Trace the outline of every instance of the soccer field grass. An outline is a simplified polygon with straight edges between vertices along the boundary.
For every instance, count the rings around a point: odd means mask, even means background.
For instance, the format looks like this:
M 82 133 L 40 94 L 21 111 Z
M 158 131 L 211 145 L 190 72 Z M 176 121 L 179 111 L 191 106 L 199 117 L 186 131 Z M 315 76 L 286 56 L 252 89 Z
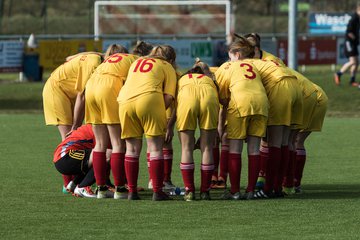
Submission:
M 140 194 L 142 201 L 132 202 L 125 200 L 112 200 L 82 199 L 62 194 L 61 189 L 62 180 L 52 164 L 52 154 L 60 138 L 56 128 L 44 126 L 42 114 L 0 114 L 1 149 L 0 162 L 1 193 L 0 204 L 0 239 L 113 239 L 357 239 L 360 233 L 359 223 L 360 219 L 360 163 L 358 155 L 360 132 L 359 118 L 326 118 L 323 133 L 313 133 L 307 144 L 308 158 L 303 181 L 304 194 L 279 200 L 237 201 L 236 202 L 215 200 L 220 196 L 221 191 L 212 192 L 213 201 L 184 202 L 180 199 L 168 202 L 150 202 L 151 193 L 147 191 Z M 182 185 L 179 167 L 180 150 L 178 141 L 175 137 L 175 161 L 173 167 L 173 180 L 175 184 Z M 142 154 L 139 183 L 144 187 L 147 183 L 146 160 Z M 242 187 L 246 184 L 247 163 L 243 161 Z M 199 178 L 199 156 L 197 151 L 196 174 Z

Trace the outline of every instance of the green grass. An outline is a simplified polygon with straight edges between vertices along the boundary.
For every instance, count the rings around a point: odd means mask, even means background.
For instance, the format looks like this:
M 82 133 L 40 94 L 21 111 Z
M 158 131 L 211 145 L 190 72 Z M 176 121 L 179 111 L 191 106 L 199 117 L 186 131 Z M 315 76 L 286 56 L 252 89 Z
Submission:
M 76 198 L 61 193 L 62 180 L 52 164 L 52 154 L 60 138 L 56 128 L 44 126 L 43 114 L 0 114 L 1 150 L 0 165 L 0 178 L 1 182 L 0 193 L 0 239 L 72 239 L 76 238 L 93 239 L 256 239 L 355 239 L 359 236 L 360 172 L 360 164 L 358 154 L 358 141 L 360 137 L 359 118 L 327 118 L 322 133 L 316 133 L 311 136 L 307 144 L 308 158 L 303 183 L 304 195 L 280 200 L 231 202 L 214 200 L 209 202 L 200 201 L 186 202 L 179 200 L 168 202 L 150 202 L 151 193 L 147 191 L 140 194 L 144 200 L 136 202 Z M 175 160 L 173 170 L 173 180 L 178 185 L 182 185 L 179 168 L 180 150 L 178 140 L 175 139 Z M 146 161 L 142 154 L 139 183 L 144 187 L 147 182 Z M 197 186 L 199 183 L 199 156 L 197 151 L 196 156 L 196 165 Z M 246 184 L 246 160 L 243 165 L 242 187 Z M 218 199 L 220 192 L 213 192 L 213 197 Z

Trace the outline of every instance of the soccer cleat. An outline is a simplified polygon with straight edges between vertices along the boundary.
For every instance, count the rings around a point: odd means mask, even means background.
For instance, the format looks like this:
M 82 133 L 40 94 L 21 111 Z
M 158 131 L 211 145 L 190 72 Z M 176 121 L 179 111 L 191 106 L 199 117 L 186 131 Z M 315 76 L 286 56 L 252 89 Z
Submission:
M 263 188 L 265 184 L 265 177 L 258 177 L 255 188 L 258 190 L 264 189 Z
M 107 186 L 98 186 L 97 191 L 97 199 L 112 198 L 114 198 L 114 193 L 112 191 L 111 192 Z
M 168 192 L 173 191 L 177 188 L 176 187 L 172 182 L 171 180 L 169 181 L 167 181 L 163 182 L 163 191 Z
M 340 77 L 336 72 L 334 75 L 334 81 L 337 86 L 339 86 L 341 81 Z
M 76 184 L 72 181 L 70 181 L 66 187 L 66 191 L 70 193 L 73 193 L 76 187 Z
M 124 187 L 126 186 L 119 186 L 115 188 L 114 197 L 114 199 L 127 199 L 128 197 L 128 190 Z
M 241 200 L 241 196 L 240 192 L 233 193 L 233 195 L 230 191 L 226 191 L 221 197 L 221 199 L 226 200 Z
M 95 198 L 98 196 L 92 191 L 92 190 L 90 186 L 85 187 L 81 188 L 77 186 L 74 191 L 74 194 L 73 195 L 77 197 Z
M 152 198 L 153 201 L 163 201 L 172 200 L 172 198 L 168 195 L 162 191 L 158 192 L 154 192 Z
M 138 192 L 129 192 L 128 195 L 127 199 L 130 200 L 140 200 L 140 198 L 138 194 Z
M 148 189 L 151 190 L 153 189 L 153 186 L 151 178 L 148 183 Z
M 190 192 L 186 191 L 184 195 L 184 200 L 189 202 L 190 201 L 194 201 L 195 199 L 195 193 L 194 192 Z
M 301 186 L 298 186 L 294 188 L 294 193 L 297 194 L 302 194 L 303 192 Z
M 258 190 L 260 191 L 255 192 L 254 197 L 254 199 L 268 199 L 270 198 L 268 193 L 266 193 L 262 190 Z
M 208 190 L 207 192 L 201 192 L 200 195 L 200 200 L 211 200 L 210 194 Z
M 247 192 L 243 195 L 242 199 L 245 200 L 252 200 L 256 197 L 254 195 L 256 194 L 253 192 Z

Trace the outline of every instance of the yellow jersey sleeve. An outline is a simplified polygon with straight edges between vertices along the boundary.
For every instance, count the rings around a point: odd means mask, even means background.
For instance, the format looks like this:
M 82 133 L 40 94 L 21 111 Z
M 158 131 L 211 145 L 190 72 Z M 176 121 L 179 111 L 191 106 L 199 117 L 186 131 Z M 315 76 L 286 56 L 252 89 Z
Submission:
M 230 72 L 231 62 L 227 62 L 223 64 L 216 70 L 215 75 L 216 80 L 219 88 L 219 98 L 222 99 L 229 99 L 230 97 L 230 90 L 229 92 L 230 86 L 230 76 L 229 78 Z
M 86 55 L 80 55 L 79 57 L 79 61 L 78 72 L 76 81 L 75 86 L 76 92 L 77 90 L 80 94 L 81 93 L 85 90 L 85 86 L 87 82 L 91 75 L 94 71 L 101 63 L 101 58 L 99 55 L 95 54 L 88 54 Z

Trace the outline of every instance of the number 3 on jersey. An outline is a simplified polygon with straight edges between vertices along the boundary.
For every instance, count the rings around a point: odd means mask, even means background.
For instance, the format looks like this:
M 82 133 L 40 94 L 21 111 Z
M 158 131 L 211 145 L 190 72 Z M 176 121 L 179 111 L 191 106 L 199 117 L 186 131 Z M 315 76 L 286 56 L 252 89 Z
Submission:
M 157 62 L 155 60 L 155 59 L 150 58 L 148 59 L 139 59 L 137 63 L 133 72 L 137 72 L 138 70 L 143 73 L 150 72 L 153 67 L 153 63 Z
M 245 63 L 242 63 L 241 62 L 240 67 L 244 67 L 247 73 L 248 71 L 249 75 L 248 74 L 244 74 L 245 77 L 251 80 L 255 79 L 256 78 L 256 74 L 253 70 L 253 67 L 249 64 Z

